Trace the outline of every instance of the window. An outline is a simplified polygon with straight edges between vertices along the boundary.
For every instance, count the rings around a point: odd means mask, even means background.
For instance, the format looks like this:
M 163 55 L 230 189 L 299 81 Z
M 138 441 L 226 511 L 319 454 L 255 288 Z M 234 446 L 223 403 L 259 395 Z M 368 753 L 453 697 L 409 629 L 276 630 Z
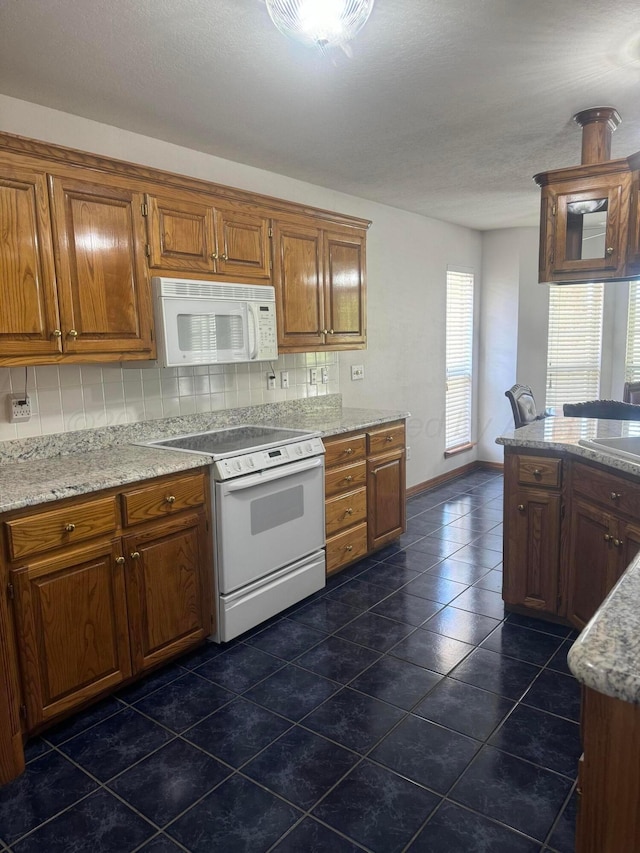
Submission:
M 600 391 L 604 285 L 599 283 L 580 285 L 550 286 L 547 373 L 546 407 L 554 407 L 561 412 L 563 403 L 585 401 L 599 398 Z
M 627 324 L 627 339 L 624 377 L 625 381 L 640 381 L 640 282 L 633 281 L 629 285 L 628 317 Z
M 473 324 L 474 306 L 474 275 L 471 273 L 448 270 L 446 282 L 446 394 L 445 417 L 445 450 L 450 451 L 463 448 L 471 443 L 472 413 Z

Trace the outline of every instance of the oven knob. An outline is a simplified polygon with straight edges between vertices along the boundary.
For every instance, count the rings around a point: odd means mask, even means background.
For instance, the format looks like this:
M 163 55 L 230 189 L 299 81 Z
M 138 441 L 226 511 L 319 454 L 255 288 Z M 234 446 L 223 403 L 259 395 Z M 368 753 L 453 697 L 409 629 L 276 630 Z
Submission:
M 313 446 L 311 443 L 307 443 L 306 446 L 307 453 L 308 452 L 312 452 L 313 450 Z
M 246 461 L 247 467 L 252 468 L 256 467 L 255 466 L 255 462 L 253 458 L 247 458 Z
M 235 470 L 240 471 L 242 470 L 242 466 L 240 461 L 238 460 L 237 460 L 233 463 Z
M 295 448 L 295 451 L 298 456 L 302 455 L 303 451 L 303 449 L 301 445 L 297 445 Z

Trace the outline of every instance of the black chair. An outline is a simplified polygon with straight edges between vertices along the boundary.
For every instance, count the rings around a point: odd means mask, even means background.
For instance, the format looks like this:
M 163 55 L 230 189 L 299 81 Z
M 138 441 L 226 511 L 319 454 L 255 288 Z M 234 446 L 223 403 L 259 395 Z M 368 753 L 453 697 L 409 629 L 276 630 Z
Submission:
M 625 382 L 623 390 L 623 401 L 632 404 L 640 404 L 640 382 Z
M 509 390 L 505 392 L 505 396 L 509 399 L 513 413 L 515 428 L 518 428 L 534 421 L 543 419 L 549 415 L 545 412 L 538 414 L 532 390 L 529 386 L 519 384 L 515 384 Z
M 625 420 L 640 420 L 640 405 L 636 405 L 622 401 L 610 400 L 593 400 L 576 403 L 567 403 L 563 405 L 563 414 L 567 417 L 574 417 L 608 419 Z

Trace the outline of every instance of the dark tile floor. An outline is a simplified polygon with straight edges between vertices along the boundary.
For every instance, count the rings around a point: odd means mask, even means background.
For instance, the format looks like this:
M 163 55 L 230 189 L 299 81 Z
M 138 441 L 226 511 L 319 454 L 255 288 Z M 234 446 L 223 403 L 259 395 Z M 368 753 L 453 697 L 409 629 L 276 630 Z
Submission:
M 579 753 L 579 689 L 567 668 L 566 654 L 575 635 L 569 629 L 504 613 L 500 595 L 502 478 L 479 471 L 409 500 L 408 529 L 402 539 L 330 580 L 325 590 L 225 648 L 210 644 L 29 742 L 27 773 L 0 790 L 0 851 L 63 853 L 175 853 L 179 851 L 245 853 L 353 853 L 364 850 L 376 853 L 572 853 L 576 803 L 574 790 Z

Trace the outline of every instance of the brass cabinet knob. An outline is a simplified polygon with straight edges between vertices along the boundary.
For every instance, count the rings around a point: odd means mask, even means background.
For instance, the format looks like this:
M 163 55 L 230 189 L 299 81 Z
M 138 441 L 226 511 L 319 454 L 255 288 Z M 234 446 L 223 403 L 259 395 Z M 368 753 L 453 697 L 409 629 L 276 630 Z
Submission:
M 606 533 L 603 537 L 606 542 L 611 541 L 613 537 L 610 534 Z
M 614 248 L 612 247 L 607 247 L 606 250 L 606 254 L 607 256 L 611 256 L 614 252 Z
M 115 558 L 115 562 L 117 565 L 121 565 L 125 563 L 125 557 L 123 556 L 119 556 Z
M 348 475 L 343 479 L 347 482 L 351 482 L 353 480 L 353 476 L 352 475 Z
M 353 453 L 353 449 L 350 447 L 349 447 L 344 450 L 345 454 L 350 455 Z
M 610 493 L 610 497 L 612 501 L 616 501 L 620 499 L 621 498 L 621 494 L 620 493 L 612 492 Z
M 329 332 L 329 334 L 334 335 L 332 334 L 336 334 L 335 333 L 333 329 L 330 329 Z
M 64 530 L 69 533 L 74 531 L 76 527 L 77 526 L 73 523 L 69 523 L 65 524 Z
M 518 511 L 523 512 L 525 511 L 525 507 L 523 504 L 519 504 L 517 507 Z
M 138 551 L 134 551 L 130 553 L 130 556 L 132 560 L 136 560 L 140 558 L 140 554 Z
M 350 507 L 345 510 L 345 515 L 352 515 L 353 513 L 353 508 Z
M 327 335 L 329 333 L 327 329 L 323 329 L 322 331 L 321 329 L 321 333 L 325 335 Z
M 348 553 L 349 552 L 353 550 L 353 545 L 349 545 L 351 544 L 347 545 L 346 544 L 345 549 Z
M 68 337 L 75 338 L 79 337 L 78 336 L 78 331 L 74 329 L 70 329 L 68 333 Z
M 228 255 L 226 253 L 221 256 L 222 260 L 227 261 L 228 259 Z
M 385 437 L 387 442 L 392 442 L 393 440 L 393 436 L 389 435 Z
M 176 499 L 174 495 L 168 495 L 165 499 L 167 503 L 172 504 L 176 501 Z
M 534 469 L 533 474 L 536 477 L 541 477 L 542 475 L 542 471 L 539 469 Z
M 614 547 L 621 547 L 623 543 L 623 541 L 616 538 L 613 540 Z
M 218 257 L 219 257 L 217 252 L 213 252 L 212 254 L 211 252 L 210 258 L 214 260 L 218 259 Z
M 62 335 L 62 333 L 60 329 L 54 329 L 51 334 L 55 338 L 60 338 Z

